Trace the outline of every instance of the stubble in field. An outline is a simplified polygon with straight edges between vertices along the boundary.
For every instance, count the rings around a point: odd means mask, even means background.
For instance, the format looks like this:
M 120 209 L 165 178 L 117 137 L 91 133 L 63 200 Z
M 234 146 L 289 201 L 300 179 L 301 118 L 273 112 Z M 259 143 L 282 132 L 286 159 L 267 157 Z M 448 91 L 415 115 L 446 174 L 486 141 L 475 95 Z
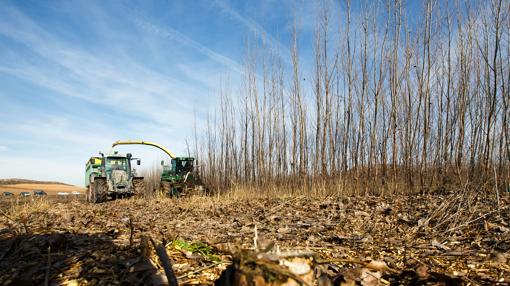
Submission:
M 160 261 L 156 256 L 150 241 L 163 245 L 169 254 L 176 275 L 180 284 L 213 284 L 232 260 L 248 249 L 270 252 L 279 251 L 302 251 L 314 253 L 316 265 L 330 281 L 362 281 L 368 268 L 376 278 L 375 283 L 397 282 L 409 285 L 418 282 L 452 284 L 508 282 L 510 277 L 508 263 L 510 246 L 509 211 L 507 207 L 495 211 L 480 198 L 473 197 L 417 195 L 382 198 L 368 196 L 362 197 L 252 196 L 195 197 L 179 199 L 128 199 L 96 204 L 75 201 L 64 203 L 45 201 L 14 205 L 3 211 L 0 217 L 0 279 L 1 283 L 30 281 L 43 282 L 47 279 L 61 283 L 74 282 L 111 283 L 165 283 L 166 279 Z M 508 198 L 504 197 L 503 207 L 508 205 Z

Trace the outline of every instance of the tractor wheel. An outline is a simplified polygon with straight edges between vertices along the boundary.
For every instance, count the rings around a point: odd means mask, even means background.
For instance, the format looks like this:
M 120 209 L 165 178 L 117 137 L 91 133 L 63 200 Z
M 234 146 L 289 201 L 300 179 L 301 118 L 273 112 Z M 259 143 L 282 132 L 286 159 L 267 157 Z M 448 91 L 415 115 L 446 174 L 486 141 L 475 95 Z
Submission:
M 145 192 L 145 185 L 144 178 L 142 177 L 136 177 L 132 179 L 132 182 L 134 195 L 138 195 L 146 193 Z
M 165 196 L 175 198 L 179 198 L 184 196 L 186 194 L 184 193 L 183 192 L 183 186 L 180 184 L 168 182 L 161 182 L 162 186 L 162 191 Z
M 91 182 L 88 188 L 86 196 L 87 202 L 92 203 L 96 203 L 96 199 L 95 184 L 94 182 Z
M 87 186 L 86 195 L 85 193 L 86 199 L 87 202 L 91 202 L 91 195 L 90 195 L 92 187 L 91 188 L 91 183 Z
M 171 196 L 171 187 L 172 187 L 170 182 L 163 181 L 161 182 L 160 191 L 163 196 Z
M 89 202 L 94 203 L 98 203 L 103 202 L 107 200 L 107 192 L 108 188 L 106 180 L 106 178 L 95 178 L 93 182 L 89 185 L 88 200 Z
M 89 185 L 87 189 L 86 196 L 86 201 L 90 203 L 96 203 L 96 190 L 95 192 L 96 187 L 96 183 L 92 180 L 91 180 Z

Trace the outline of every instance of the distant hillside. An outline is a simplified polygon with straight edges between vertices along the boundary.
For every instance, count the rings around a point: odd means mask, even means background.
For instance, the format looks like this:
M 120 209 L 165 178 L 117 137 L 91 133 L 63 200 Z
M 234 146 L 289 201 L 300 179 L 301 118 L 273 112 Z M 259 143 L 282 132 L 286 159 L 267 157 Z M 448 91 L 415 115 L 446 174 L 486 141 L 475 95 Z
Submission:
M 71 185 L 59 182 L 47 181 L 41 181 L 25 179 L 14 178 L 11 178 L 7 179 L 0 179 L 0 185 L 5 185 L 24 184 L 45 184 L 62 185 L 71 186 Z

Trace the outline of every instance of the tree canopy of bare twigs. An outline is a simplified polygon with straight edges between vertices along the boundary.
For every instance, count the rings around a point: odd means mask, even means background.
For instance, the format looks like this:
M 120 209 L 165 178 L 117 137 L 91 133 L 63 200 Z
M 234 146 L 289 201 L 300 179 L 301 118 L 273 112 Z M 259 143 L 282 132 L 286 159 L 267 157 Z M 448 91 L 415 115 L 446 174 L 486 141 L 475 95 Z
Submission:
M 279 50 L 266 41 L 252 41 L 246 47 L 244 78 L 238 94 L 227 79 L 220 90 L 221 106 L 209 119 L 204 133 L 195 137 L 195 151 L 201 163 L 200 170 L 211 188 L 223 190 L 237 186 L 267 187 L 283 186 L 304 191 L 321 190 L 340 192 L 347 190 L 358 193 L 395 191 L 432 190 L 447 186 L 467 186 L 499 192 L 508 188 L 510 180 L 510 133 L 509 128 L 510 104 L 510 2 L 501 0 L 475 1 L 422 1 L 421 13 L 411 15 L 402 0 L 356 1 L 356 7 L 347 0 L 338 5 L 326 1 L 318 2 L 313 50 L 313 58 L 303 61 L 301 50 L 303 43 L 300 39 L 300 19 L 295 16 L 290 26 L 289 59 L 283 59 Z M 304 66 L 302 62 L 311 62 L 313 66 Z

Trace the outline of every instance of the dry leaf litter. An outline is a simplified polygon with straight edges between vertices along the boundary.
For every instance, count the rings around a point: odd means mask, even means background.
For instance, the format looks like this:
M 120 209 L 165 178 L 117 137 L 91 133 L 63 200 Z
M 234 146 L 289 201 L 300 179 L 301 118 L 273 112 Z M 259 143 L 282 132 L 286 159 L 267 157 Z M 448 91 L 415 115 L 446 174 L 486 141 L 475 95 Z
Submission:
M 445 194 L 383 197 L 325 197 L 286 196 L 278 198 L 251 198 L 195 197 L 179 199 L 133 199 L 113 201 L 95 205 L 79 201 L 61 202 L 46 200 L 20 204 L 3 204 L 0 213 L 0 283 L 16 285 L 46 284 L 51 285 L 164 285 L 169 283 L 162 260 L 155 251 L 156 244 L 166 250 L 173 273 L 179 285 L 480 285 L 509 284 L 510 280 L 510 221 L 509 196 L 502 196 L 499 206 L 489 204 L 484 197 L 466 192 L 452 195 Z

